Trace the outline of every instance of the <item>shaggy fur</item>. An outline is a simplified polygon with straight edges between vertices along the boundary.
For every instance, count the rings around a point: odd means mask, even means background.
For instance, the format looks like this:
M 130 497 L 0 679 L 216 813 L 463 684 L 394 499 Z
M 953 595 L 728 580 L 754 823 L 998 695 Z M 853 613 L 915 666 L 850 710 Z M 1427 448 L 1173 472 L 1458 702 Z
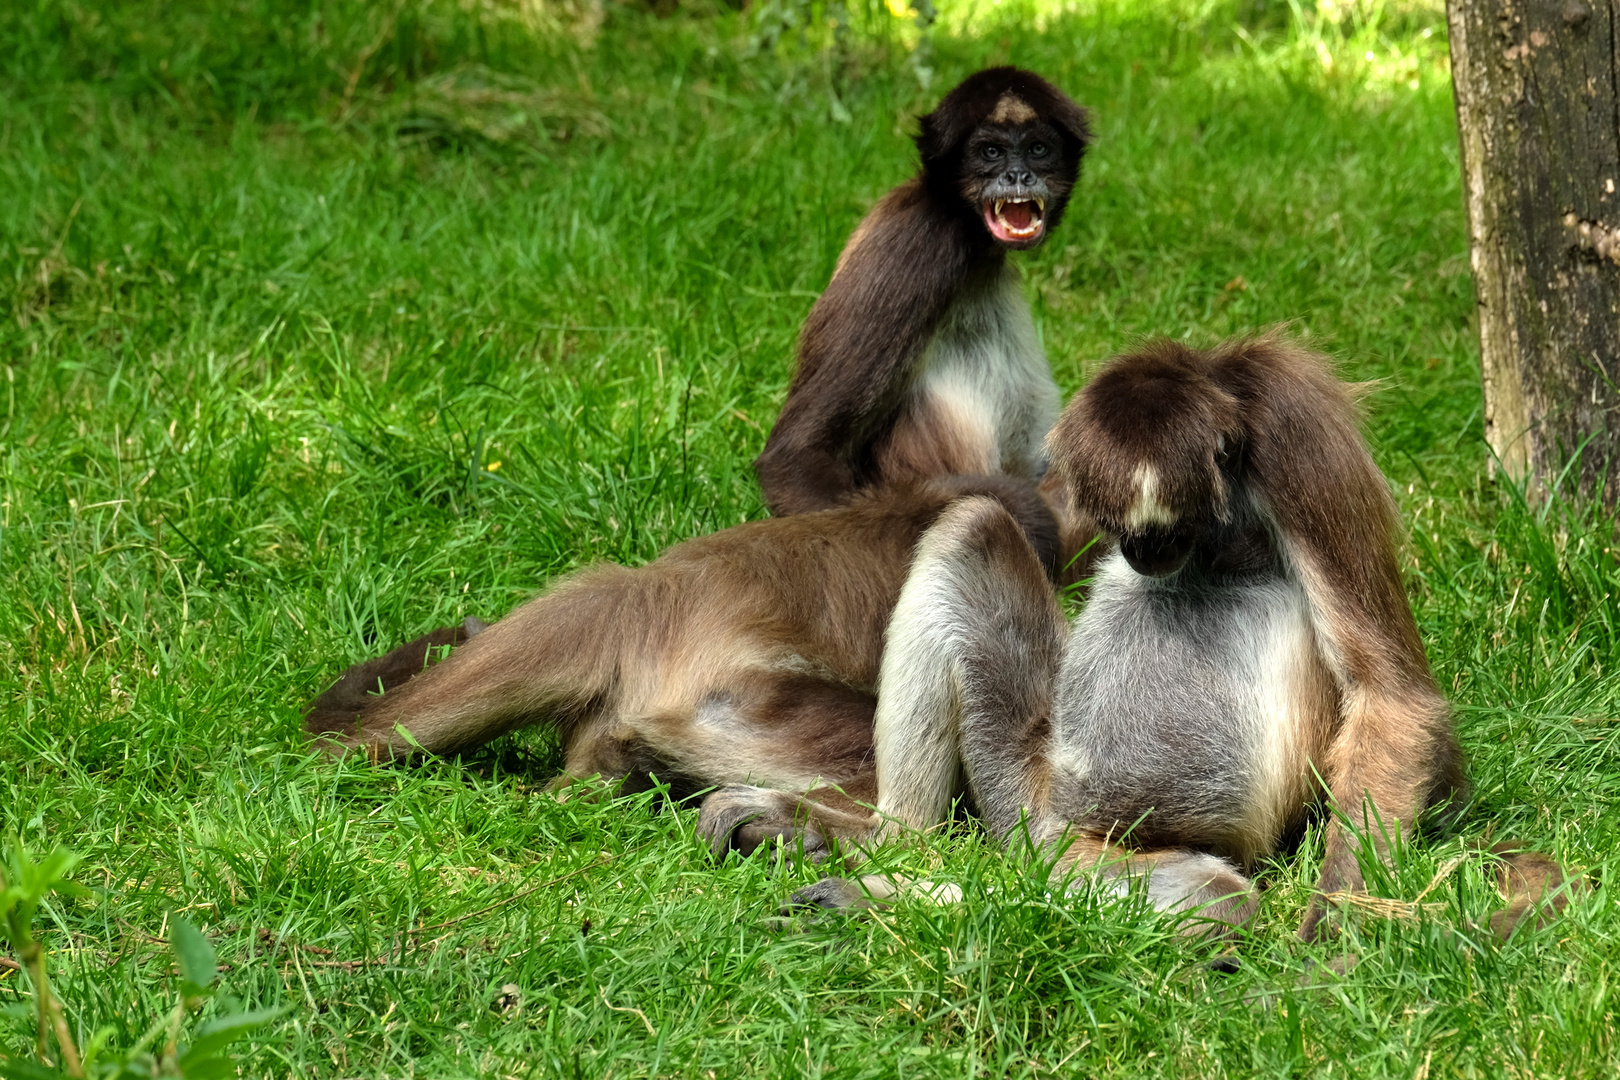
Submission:
M 769 508 L 778 516 L 828 508 L 858 491 L 945 475 L 1002 473 L 1036 480 L 1046 470 L 1041 441 L 1057 414 L 1060 398 L 1005 250 L 1035 246 L 1061 220 L 1090 136 L 1083 111 L 1053 86 L 1030 72 L 1006 67 L 979 72 L 954 89 L 920 123 L 921 172 L 886 195 L 857 227 L 840 257 L 833 278 L 804 323 L 796 369 L 783 410 L 755 466 Z M 997 237 L 985 214 L 1003 203 L 1029 209 L 1041 227 L 1030 237 Z M 1081 523 L 1072 529 L 1082 542 L 1091 533 Z

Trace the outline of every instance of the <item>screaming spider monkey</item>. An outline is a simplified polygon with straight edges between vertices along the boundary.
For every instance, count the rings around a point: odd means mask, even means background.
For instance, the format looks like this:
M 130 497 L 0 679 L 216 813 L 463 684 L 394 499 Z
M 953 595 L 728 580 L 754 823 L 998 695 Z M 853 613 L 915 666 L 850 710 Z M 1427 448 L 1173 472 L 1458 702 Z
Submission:
M 1084 111 L 1045 79 L 1014 67 L 1000 67 L 979 72 L 955 87 L 919 124 L 920 174 L 889 192 L 859 224 L 840 256 L 830 284 L 811 310 L 800 336 L 797 367 L 783 409 L 755 466 L 766 503 L 778 517 L 833 506 L 857 491 L 944 475 L 1005 474 L 1038 480 L 1046 469 L 1040 443 L 1058 415 L 1060 398 L 1007 251 L 1035 248 L 1062 218 L 1090 137 Z
M 952 500 L 969 495 L 1004 506 L 1056 576 L 1081 529 L 1065 529 L 1061 555 L 1052 492 L 1034 488 L 1045 467 L 1039 442 L 1057 414 L 1058 394 L 1005 250 L 1036 246 L 1063 214 L 1088 137 L 1083 110 L 1036 74 L 998 67 L 969 77 L 921 121 L 922 173 L 883 199 L 857 229 L 803 331 L 797 377 L 757 468 L 774 517 L 678 545 L 644 568 L 601 567 L 572 576 L 493 625 L 441 629 L 350 670 L 310 707 L 305 726 L 334 745 L 385 757 L 464 750 L 528 723 L 553 723 L 564 737 L 565 777 L 644 782 L 650 773 L 685 787 L 747 782 L 798 790 L 822 781 L 870 803 L 872 717 L 883 634 L 918 539 Z M 436 651 L 454 645 L 450 658 L 423 671 Z
M 1383 854 L 1392 835 L 1410 832 L 1420 811 L 1462 791 L 1462 762 L 1448 706 L 1436 687 L 1399 577 L 1393 500 L 1359 433 L 1351 390 L 1333 377 L 1327 360 L 1271 335 L 1198 351 L 1160 340 L 1112 362 L 1075 397 L 1046 443 L 1078 506 L 1110 539 L 1083 610 L 1071 627 L 1030 547 L 1000 505 L 977 497 L 953 503 L 923 539 L 888 630 L 875 723 L 876 814 L 756 788 L 721 788 L 704 805 L 700 829 L 721 850 L 747 821 L 747 845 L 776 832 L 815 850 L 834 838 L 856 845 L 941 823 L 963 792 L 996 837 L 1027 840 L 1056 858 L 1058 871 L 1082 870 L 1121 890 L 1134 878 L 1162 911 L 1200 910 L 1202 931 L 1242 926 L 1253 911 L 1253 893 L 1245 872 L 1298 829 L 1325 792 L 1339 812 Z M 1331 894 L 1363 890 L 1353 839 L 1336 818 L 1328 821 L 1319 889 L 1300 931 L 1312 938 Z M 795 899 L 838 907 L 893 893 L 897 883 L 873 874 L 860 886 L 830 877 Z

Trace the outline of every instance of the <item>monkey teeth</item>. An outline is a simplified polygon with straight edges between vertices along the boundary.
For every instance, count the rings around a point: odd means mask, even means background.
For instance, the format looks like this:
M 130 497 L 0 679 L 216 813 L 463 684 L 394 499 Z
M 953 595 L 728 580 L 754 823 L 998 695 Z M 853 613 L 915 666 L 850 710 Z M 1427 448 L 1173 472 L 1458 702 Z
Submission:
M 1044 228 L 1045 203 L 1043 198 L 1037 197 L 1030 199 L 1011 199 L 999 198 L 985 201 L 984 214 L 987 227 L 995 238 L 1005 243 L 1027 241 L 1039 237 Z

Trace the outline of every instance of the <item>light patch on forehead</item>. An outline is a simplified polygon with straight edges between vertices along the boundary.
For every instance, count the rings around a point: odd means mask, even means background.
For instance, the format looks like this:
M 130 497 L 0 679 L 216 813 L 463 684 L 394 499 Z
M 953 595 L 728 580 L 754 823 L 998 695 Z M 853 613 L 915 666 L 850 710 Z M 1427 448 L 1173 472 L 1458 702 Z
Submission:
M 989 122 L 1002 125 L 1024 124 L 1035 120 L 1037 115 L 1034 109 L 1020 97 L 1010 91 L 1004 93 L 998 100 L 994 110 L 988 118 Z
M 1173 526 L 1177 523 L 1178 517 L 1170 508 L 1159 501 L 1157 495 L 1159 483 L 1156 471 L 1149 465 L 1145 463 L 1137 465 L 1133 478 L 1137 487 L 1137 497 L 1124 514 L 1124 525 L 1129 529 L 1134 530 L 1153 525 Z

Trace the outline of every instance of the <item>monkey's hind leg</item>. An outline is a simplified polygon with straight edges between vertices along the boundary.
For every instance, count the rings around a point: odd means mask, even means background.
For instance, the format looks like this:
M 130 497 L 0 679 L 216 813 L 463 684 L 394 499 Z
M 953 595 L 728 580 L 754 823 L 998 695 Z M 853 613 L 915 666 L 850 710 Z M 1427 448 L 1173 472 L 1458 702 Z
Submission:
M 941 825 L 964 782 L 993 832 L 1000 837 L 1044 807 L 1046 788 L 1045 738 L 1052 688 L 1067 630 L 1047 575 L 1020 527 L 998 501 L 973 496 L 953 502 L 922 538 L 889 625 L 880 676 L 874 736 L 878 812 L 865 822 L 868 842 Z M 901 890 L 903 883 L 870 874 L 855 886 L 836 878 L 798 895 L 794 903 L 825 907 Z M 929 885 L 930 895 L 960 894 L 955 886 Z
M 991 831 L 1004 838 L 1025 821 L 1046 829 L 1047 762 L 1045 751 L 1053 685 L 1067 628 L 1038 557 L 1006 510 L 992 499 L 970 498 L 953 503 L 922 539 L 890 624 L 881 673 L 874 733 L 879 795 L 874 839 L 903 830 L 926 830 L 942 822 L 963 780 Z M 879 874 L 854 881 L 831 877 L 793 895 L 793 906 L 862 907 L 906 892 L 944 903 L 962 898 L 960 887 L 948 882 L 914 882 Z
M 1040 818 L 1045 812 L 1048 766 L 1045 752 L 1053 686 L 1068 628 L 1039 559 L 1012 517 L 994 500 L 975 497 L 953 503 L 923 537 L 889 626 L 881 670 L 874 736 L 879 798 L 878 809 L 884 831 L 929 829 L 943 821 L 964 780 L 988 826 L 1000 837 L 1026 818 Z
M 582 718 L 605 706 L 613 690 L 626 642 L 625 611 L 632 610 L 638 580 L 630 570 L 608 566 L 579 575 L 516 609 L 505 618 L 467 638 L 446 659 L 390 686 L 389 681 L 429 648 L 421 639 L 383 658 L 385 693 L 380 698 L 348 685 L 348 676 L 319 700 L 307 719 L 307 729 L 337 750 L 359 748 L 378 759 L 405 757 L 418 750 L 440 755 L 475 746 L 524 724 L 549 719 L 567 734 Z M 361 664 L 364 679 L 373 674 Z

